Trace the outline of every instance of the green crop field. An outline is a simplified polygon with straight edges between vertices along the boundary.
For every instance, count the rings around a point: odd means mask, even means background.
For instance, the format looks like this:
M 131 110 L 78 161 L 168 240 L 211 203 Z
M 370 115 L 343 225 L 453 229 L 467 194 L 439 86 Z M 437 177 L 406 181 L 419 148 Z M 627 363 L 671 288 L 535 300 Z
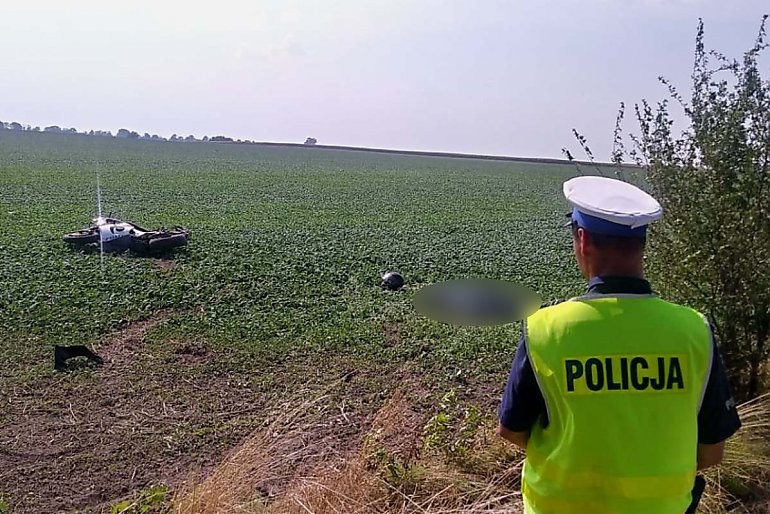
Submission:
M 546 299 L 579 294 L 583 282 L 571 258 L 571 240 L 562 218 L 568 207 L 561 197 L 561 183 L 576 173 L 571 165 L 408 156 L 336 150 L 213 144 L 178 144 L 0 131 L 0 390 L 0 495 L 22 512 L 99 508 L 154 483 L 173 483 L 195 466 L 208 467 L 266 418 L 271 400 L 322 391 L 332 381 L 348 377 L 338 397 L 364 420 L 387 389 L 418 378 L 425 388 L 425 401 L 452 388 L 476 399 L 491 413 L 502 390 L 520 328 L 517 324 L 493 328 L 457 328 L 416 316 L 411 303 L 414 292 L 424 285 L 452 278 L 485 277 L 517 281 L 536 289 Z M 183 225 L 193 231 L 189 246 L 164 260 L 77 252 L 62 242 L 61 234 L 81 228 L 96 212 L 96 174 L 100 177 L 104 211 L 147 227 Z M 104 367 L 56 374 L 52 366 L 54 344 L 88 344 L 107 357 Z M 396 269 L 406 277 L 406 288 L 396 293 L 379 289 L 381 274 Z M 62 482 L 76 477 L 89 487 L 75 489 Z

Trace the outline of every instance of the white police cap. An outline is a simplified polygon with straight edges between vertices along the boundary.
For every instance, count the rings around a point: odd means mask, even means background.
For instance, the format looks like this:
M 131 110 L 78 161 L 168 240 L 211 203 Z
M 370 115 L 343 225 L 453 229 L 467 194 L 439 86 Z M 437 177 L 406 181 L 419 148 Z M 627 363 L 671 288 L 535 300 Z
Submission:
M 632 184 L 611 178 L 595 176 L 581 176 L 566 181 L 563 185 L 563 191 L 567 200 L 573 207 L 572 219 L 585 228 L 612 235 L 642 235 L 643 228 L 662 217 L 663 213 L 661 205 L 650 195 Z

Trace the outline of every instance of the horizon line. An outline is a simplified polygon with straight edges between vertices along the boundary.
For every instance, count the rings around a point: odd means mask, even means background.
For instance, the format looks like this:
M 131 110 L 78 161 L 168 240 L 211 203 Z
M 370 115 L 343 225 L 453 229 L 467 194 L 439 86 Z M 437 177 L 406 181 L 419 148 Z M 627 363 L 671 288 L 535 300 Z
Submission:
M 296 143 L 276 141 L 260 141 L 233 139 L 216 141 L 196 139 L 192 141 L 184 141 L 183 137 L 173 141 L 168 138 L 160 136 L 156 139 L 121 137 L 113 134 L 109 131 L 93 131 L 100 134 L 91 135 L 86 132 L 69 132 L 61 126 L 62 132 L 55 131 L 18 129 L 5 128 L 0 131 L 43 134 L 59 136 L 104 137 L 114 139 L 124 139 L 129 141 L 184 144 L 203 144 L 207 143 L 235 145 L 270 146 L 310 149 L 318 149 L 375 153 L 398 155 L 460 159 L 481 160 L 511 162 L 532 162 L 545 164 L 599 166 L 606 167 L 627 167 L 636 168 L 641 167 L 634 163 L 624 163 L 618 164 L 610 162 L 548 157 L 525 157 L 494 154 L 487 154 L 445 151 L 396 149 L 390 148 L 355 146 L 345 145 Z

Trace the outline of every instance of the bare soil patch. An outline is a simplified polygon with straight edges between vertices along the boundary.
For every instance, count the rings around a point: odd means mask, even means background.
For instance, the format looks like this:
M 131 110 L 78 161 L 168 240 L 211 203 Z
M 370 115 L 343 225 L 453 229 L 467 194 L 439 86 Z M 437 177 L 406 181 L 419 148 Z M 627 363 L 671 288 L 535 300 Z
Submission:
M 385 334 L 386 341 L 386 345 L 391 346 L 396 346 L 400 344 L 401 340 L 399 332 L 399 325 L 391 323 L 383 324 L 382 328 Z
M 170 342 L 170 351 L 151 347 L 146 342 L 145 334 L 171 314 L 166 312 L 145 320 L 127 324 L 93 349 L 106 360 L 101 368 L 51 374 L 14 387 L 10 391 L 5 422 L 0 428 L 0 481 L 2 492 L 9 495 L 13 513 L 72 511 L 102 512 L 108 510 L 108 505 L 138 489 L 157 483 L 173 484 L 193 467 L 205 469 L 220 459 L 225 449 L 236 442 L 259 408 L 260 398 L 242 377 L 218 372 L 215 365 L 216 357 L 202 342 Z
M 406 423 L 410 432 L 418 433 L 432 406 L 430 398 L 439 392 L 428 386 L 413 364 L 396 367 L 342 356 L 297 355 L 287 361 L 243 372 L 232 372 L 228 358 L 202 340 L 165 340 L 160 343 L 147 337 L 150 331 L 174 314 L 162 311 L 151 318 L 123 325 L 92 349 L 106 361 L 102 368 L 76 367 L 71 372 L 54 372 L 10 387 L 6 413 L 0 432 L 0 492 L 9 496 L 12 513 L 62 512 L 109 512 L 110 506 L 156 484 L 166 484 L 173 490 L 194 477 L 207 477 L 224 458 L 249 459 L 249 436 L 284 419 L 298 408 L 291 425 L 302 427 L 282 440 L 279 458 L 272 454 L 269 469 L 261 474 L 258 486 L 266 498 L 275 498 L 295 477 L 308 475 L 322 463 L 343 462 L 353 452 L 358 451 L 380 408 L 396 389 L 403 389 L 420 412 Z M 415 450 L 406 444 L 400 451 L 410 453 Z M 239 462 L 239 471 L 252 464 Z M 216 476 L 227 479 L 225 470 Z
M 172 259 L 166 259 L 156 258 L 152 260 L 152 267 L 164 271 L 169 271 L 174 269 L 177 265 L 176 261 Z

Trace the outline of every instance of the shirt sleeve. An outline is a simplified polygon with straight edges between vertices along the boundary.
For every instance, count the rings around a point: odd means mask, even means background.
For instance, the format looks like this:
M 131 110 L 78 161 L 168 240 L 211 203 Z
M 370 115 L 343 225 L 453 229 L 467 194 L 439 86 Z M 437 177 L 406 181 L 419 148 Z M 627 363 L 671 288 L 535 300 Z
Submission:
M 712 330 L 713 355 L 711 368 L 702 403 L 698 416 L 698 443 L 703 444 L 716 444 L 725 440 L 733 435 L 741 426 L 735 403 L 728 380 L 724 364 L 718 350 Z
M 514 432 L 528 432 L 540 417 L 544 427 L 548 424 L 544 398 L 538 384 L 528 356 L 526 345 L 526 338 L 524 334 L 519 341 L 503 395 L 499 411 L 499 421 L 502 426 Z

